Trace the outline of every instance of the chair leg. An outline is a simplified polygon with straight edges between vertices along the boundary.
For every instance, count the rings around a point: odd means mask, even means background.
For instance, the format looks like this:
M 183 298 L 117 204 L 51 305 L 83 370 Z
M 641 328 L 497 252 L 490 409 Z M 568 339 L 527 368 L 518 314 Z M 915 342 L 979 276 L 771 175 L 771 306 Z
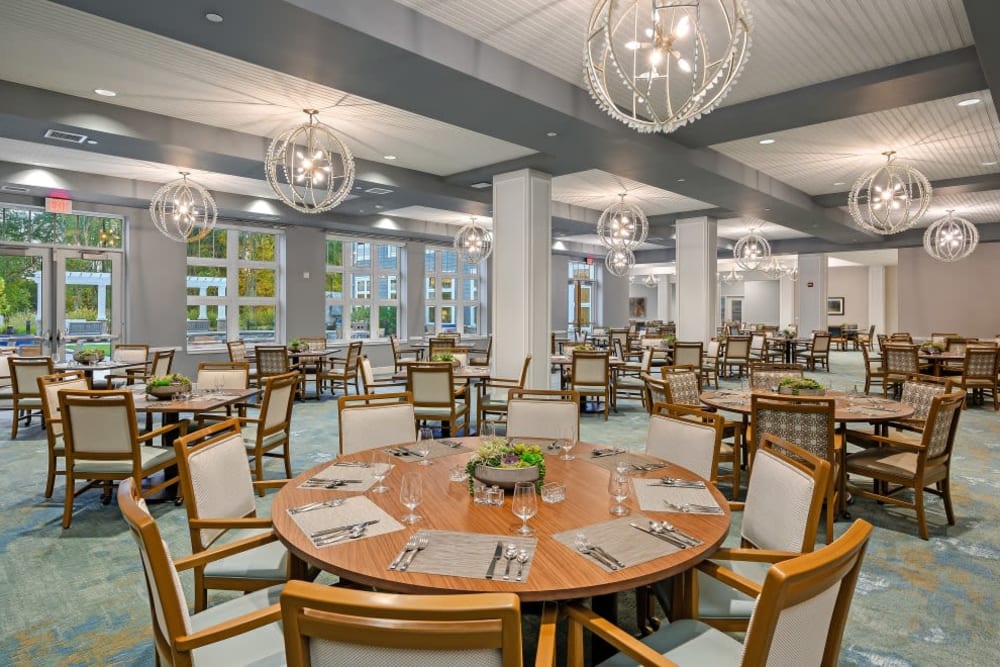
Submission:
M 828 492 L 826 502 L 826 545 L 832 544 L 834 537 L 834 523 L 838 508 L 834 502 L 834 494 Z M 837 482 L 832 479 L 833 484 Z
M 926 521 L 923 491 L 922 485 L 918 484 L 914 490 L 915 507 L 920 537 L 924 540 L 929 540 L 929 536 Z
M 286 478 L 291 480 L 292 476 L 292 471 L 290 459 L 289 444 L 287 440 L 283 446 L 283 456 Z
M 56 473 L 56 458 L 54 452 L 49 448 L 48 457 L 48 466 L 46 484 L 44 495 L 45 498 L 51 498 L 54 488 L 54 484 Z
M 13 412 L 12 429 L 11 436 L 11 440 L 16 439 L 19 423 L 21 410 L 18 410 L 16 403 Z
M 75 481 L 71 471 L 67 466 L 66 477 L 66 486 L 62 524 L 63 529 L 68 529 L 71 523 L 75 493 Z
M 196 613 L 207 609 L 207 591 L 204 580 L 204 571 L 203 567 L 198 567 L 194 569 L 194 608 Z
M 254 468 L 255 472 L 255 479 L 258 481 L 264 481 L 263 464 L 263 452 L 258 449 L 258 451 L 255 455 L 255 464 Z M 265 489 L 261 486 L 258 490 L 258 495 L 262 497 L 265 495 Z
M 950 478 L 945 478 L 938 483 L 938 485 L 944 505 L 949 526 L 956 524 L 950 492 Z

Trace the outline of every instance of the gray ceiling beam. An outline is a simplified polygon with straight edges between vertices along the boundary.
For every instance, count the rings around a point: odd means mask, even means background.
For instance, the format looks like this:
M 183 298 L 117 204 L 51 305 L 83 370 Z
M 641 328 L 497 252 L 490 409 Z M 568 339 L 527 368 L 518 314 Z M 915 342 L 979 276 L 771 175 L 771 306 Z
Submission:
M 672 133 L 672 138 L 690 148 L 704 147 L 749 137 L 753 137 L 982 90 L 988 87 L 975 46 L 938 54 L 717 109 L 710 114 Z
M 931 182 L 933 196 L 943 196 L 965 194 L 979 192 L 1000 190 L 1000 173 L 994 173 L 947 179 L 943 179 Z M 826 208 L 847 207 L 849 192 L 839 192 L 814 196 L 813 201 L 818 205 Z
M 1000 43 L 997 39 L 996 27 L 1000 22 L 1000 4 L 993 0 L 963 0 L 964 6 L 974 41 L 977 46 L 977 54 L 992 96 L 995 107 L 1000 109 Z
M 770 209 L 768 220 L 836 242 L 851 242 L 866 238 L 861 232 L 829 217 L 804 194 L 753 169 L 704 150 L 692 151 L 668 137 L 637 134 L 600 111 L 581 87 L 571 84 L 389 0 L 293 0 L 217 0 L 211 8 L 226 17 L 224 23 L 215 25 L 203 20 L 204 4 L 195 0 L 176 0 L 170 3 L 145 3 L 138 13 L 132 0 L 57 0 L 62 4 L 432 118 L 492 136 L 553 156 L 550 174 L 597 168 L 725 208 L 746 212 Z M 558 131 L 558 137 L 546 137 L 546 131 Z

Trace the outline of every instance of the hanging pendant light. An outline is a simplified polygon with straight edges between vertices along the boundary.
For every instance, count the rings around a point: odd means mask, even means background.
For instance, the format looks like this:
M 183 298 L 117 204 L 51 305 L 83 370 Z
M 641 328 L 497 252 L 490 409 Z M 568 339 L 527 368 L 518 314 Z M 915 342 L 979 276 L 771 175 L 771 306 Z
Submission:
M 652 274 L 648 274 L 643 282 L 646 286 L 651 288 L 657 286 L 659 282 L 657 278 Z
M 308 122 L 288 129 L 277 135 L 271 143 L 265 157 L 266 178 L 273 190 L 284 203 L 298 211 L 311 214 L 327 211 L 337 206 L 350 192 L 355 177 L 355 163 L 351 151 L 334 133 L 330 127 L 316 120 L 317 111 L 313 109 L 304 109 L 309 118 Z
M 712 111 L 728 93 L 746 63 L 749 51 L 751 22 L 746 0 L 597 0 L 592 11 L 588 27 L 584 58 L 585 80 L 592 97 L 609 115 L 640 132 L 670 132 Z
M 150 202 L 149 208 L 151 217 L 157 229 L 169 239 L 182 243 L 195 242 L 207 236 L 215 226 L 217 218 L 217 207 L 211 194 L 203 186 L 188 178 L 189 172 L 180 172 L 181 178 L 167 183 L 157 190 Z
M 849 195 L 848 204 L 849 213 L 858 225 L 866 230 L 884 235 L 894 234 L 908 229 L 922 217 L 930 204 L 932 188 L 926 176 L 914 168 L 894 161 L 894 151 L 885 151 L 886 164 L 863 174 L 855 183 Z
M 648 221 L 646 216 L 639 206 L 625 201 L 626 193 L 620 193 L 619 201 L 612 204 L 602 212 L 597 225 L 597 233 L 602 244 L 609 249 L 635 249 L 646 240 L 648 233 Z
M 470 264 L 477 264 L 485 260 L 491 255 L 493 247 L 493 238 L 491 232 L 478 224 L 476 218 L 472 217 L 471 222 L 461 228 L 456 235 L 453 245 L 461 261 Z
M 728 274 L 724 274 L 720 279 L 722 283 L 727 285 L 734 284 L 743 280 L 743 275 L 736 272 L 735 267 L 731 267 L 731 268 Z
M 963 218 L 953 215 L 954 210 L 947 210 L 947 216 L 934 222 L 926 229 L 923 239 L 923 244 L 926 251 L 931 257 L 939 261 L 948 262 L 958 261 L 967 257 L 973 252 L 979 242 L 979 234 L 975 225 Z
M 626 276 L 635 264 L 635 257 L 631 250 L 627 248 L 610 249 L 606 256 L 605 261 L 605 267 L 611 274 L 620 277 Z
M 799 275 L 798 266 L 793 266 L 795 267 L 790 267 L 786 270 L 785 277 L 789 278 L 793 282 L 797 282 Z
M 769 243 L 759 232 L 757 228 L 751 228 L 749 233 L 739 239 L 734 246 L 733 255 L 738 266 L 742 269 L 748 271 L 753 271 L 765 266 L 771 255 L 771 249 Z

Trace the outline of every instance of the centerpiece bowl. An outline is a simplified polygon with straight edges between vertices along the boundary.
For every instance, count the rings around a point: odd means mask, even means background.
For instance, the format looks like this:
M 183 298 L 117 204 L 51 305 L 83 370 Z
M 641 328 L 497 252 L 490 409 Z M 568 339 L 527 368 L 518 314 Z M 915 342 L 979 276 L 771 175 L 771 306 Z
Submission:
M 180 374 L 170 374 L 172 375 L 156 376 L 149 378 L 146 385 L 146 395 L 157 400 L 170 400 L 176 395 L 183 393 L 189 393 L 192 387 L 189 378 Z
M 511 491 L 517 482 L 533 482 L 540 487 L 545 475 L 544 458 L 538 446 L 519 443 L 510 443 L 504 438 L 498 437 L 488 441 L 479 448 L 469 461 L 466 469 L 470 476 L 470 494 L 475 480 L 491 486 L 495 485 Z

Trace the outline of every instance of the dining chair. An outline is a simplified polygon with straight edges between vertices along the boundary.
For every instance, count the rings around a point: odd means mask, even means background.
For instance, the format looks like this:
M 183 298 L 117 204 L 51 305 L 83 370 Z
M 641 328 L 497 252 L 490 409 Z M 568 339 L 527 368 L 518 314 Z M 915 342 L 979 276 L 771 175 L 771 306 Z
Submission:
M 302 373 L 300 364 L 290 362 L 287 346 L 281 345 L 257 345 L 255 349 L 258 386 L 262 386 L 269 378 L 294 372 L 298 377 L 295 393 L 304 399 L 305 395 L 305 377 Z
M 766 335 L 762 332 L 751 334 L 750 351 L 750 356 L 751 362 L 757 362 L 768 360 L 767 342 Z
M 881 355 L 876 356 L 871 353 L 869 343 L 863 342 L 859 342 L 859 346 L 862 352 L 865 375 L 864 394 L 868 394 L 873 386 L 882 387 L 884 383 L 885 371 Z
M 348 383 L 353 383 L 355 395 L 361 393 L 358 374 L 358 364 L 363 345 L 362 341 L 352 341 L 348 346 L 345 358 L 341 360 L 331 360 L 329 368 L 323 371 L 320 376 L 324 385 L 328 383 L 331 394 L 336 392 L 338 385 L 342 387 L 345 396 L 349 393 Z M 316 394 L 319 395 L 319 387 Z
M 301 375 L 294 371 L 288 373 L 260 378 L 264 387 L 257 417 L 243 416 L 238 417 L 242 427 L 246 453 L 250 458 L 256 481 L 264 481 L 263 463 L 265 458 L 283 458 L 286 479 L 292 477 L 290 450 L 291 419 L 296 389 L 300 384 Z M 264 496 L 264 488 L 258 488 L 258 495 Z
M 484 353 L 480 353 L 475 351 L 470 351 L 470 355 L 468 359 L 468 365 L 473 366 L 489 366 L 492 358 L 493 340 L 493 335 L 489 334 L 487 342 L 487 347 Z
M 727 376 L 732 376 L 734 368 L 738 377 L 742 378 L 746 371 L 749 363 L 750 351 L 750 336 L 730 335 L 726 340 L 725 348 L 721 365 Z
M 284 647 L 278 602 L 281 586 L 259 590 L 214 606 L 206 611 L 191 614 L 178 573 L 197 567 L 206 567 L 217 559 L 236 555 L 254 544 L 245 542 L 228 544 L 174 560 L 156 522 L 138 491 L 137 483 L 126 479 L 118 486 L 118 504 L 126 524 L 139 549 L 141 569 L 145 580 L 151 616 L 153 641 L 157 664 L 163 667 L 181 667 L 247 664 L 284 665 Z
M 684 366 L 689 365 L 693 367 L 699 378 L 700 385 L 704 385 L 702 366 L 704 347 L 701 341 L 688 342 L 676 341 L 674 344 L 671 365 L 678 366 Z
M 82 370 L 75 370 L 37 377 L 37 382 L 42 403 L 42 413 L 45 419 L 48 461 L 46 482 L 44 497 L 51 498 L 54 488 L 55 476 L 65 474 L 65 469 L 58 466 L 58 459 L 65 457 L 65 445 L 63 439 L 63 426 L 59 407 L 58 392 L 65 389 L 91 389 L 90 381 Z
M 13 348 L 0 348 L 0 401 L 5 402 L 0 409 L 12 409 L 12 403 L 7 403 L 12 401 L 13 395 L 10 368 L 8 361 L 8 357 L 13 356 L 17 351 Z
M 124 373 L 109 373 L 107 381 L 112 382 L 116 379 L 121 379 L 127 385 L 144 383 L 151 377 L 167 375 L 171 373 L 175 351 L 171 349 L 166 350 L 158 350 L 153 353 L 153 360 L 146 366 L 122 369 Z
M 227 348 L 230 362 L 246 362 L 249 364 L 248 373 L 249 386 L 257 386 L 257 371 L 254 364 L 248 362 L 247 355 L 247 350 L 246 343 L 242 340 L 237 340 L 233 341 L 227 341 Z
M 287 550 L 273 532 L 271 518 L 256 517 L 255 489 L 281 487 L 288 480 L 252 481 L 239 420 L 234 418 L 212 424 L 174 440 L 174 450 L 178 466 L 182 496 L 187 514 L 192 553 L 199 554 L 216 545 L 245 542 L 254 545 L 236 554 L 194 567 L 194 607 L 196 611 L 205 610 L 208 602 L 208 589 L 220 589 L 250 592 L 286 582 L 290 574 L 290 560 Z
M 924 494 L 929 493 L 942 497 L 948 525 L 956 525 L 950 490 L 950 464 L 962 406 L 966 398 L 964 390 L 953 391 L 933 397 L 926 425 L 919 438 L 902 433 L 889 436 L 871 436 L 878 446 L 848 455 L 845 464 L 845 472 L 873 479 L 873 488 L 869 490 L 855 484 L 848 484 L 852 493 L 877 501 L 915 510 L 920 537 L 925 540 L 929 539 L 926 518 Z M 913 501 L 896 495 L 905 490 L 912 490 Z
M 520 601 L 516 593 L 478 593 L 426 595 L 406 595 L 336 587 L 294 581 L 287 584 L 280 597 L 287 663 L 291 667 L 353 667 L 357 665 L 392 665 L 396 667 L 424 667 L 428 665 L 519 667 L 523 666 L 522 623 Z M 556 609 L 554 605 L 543 605 L 538 645 L 535 654 L 536 665 L 555 665 L 555 635 Z
M 628 399 L 640 398 L 644 408 L 648 412 L 650 407 L 646 402 L 646 385 L 642 375 L 650 374 L 653 356 L 653 349 L 645 348 L 638 363 L 632 362 L 612 368 L 613 382 L 612 389 L 616 406 L 619 398 Z
M 66 488 L 62 526 L 67 530 L 71 525 L 75 497 L 89 489 L 99 487 L 103 488 L 102 503 L 110 503 L 113 484 L 131 478 L 138 486 L 145 479 L 174 466 L 176 462 L 172 449 L 144 444 L 158 437 L 178 430 L 182 436 L 187 430 L 187 422 L 176 423 L 139 435 L 133 396 L 130 390 L 77 390 L 58 390 L 59 409 L 63 423 L 63 435 L 66 462 L 65 466 Z M 177 478 L 165 475 L 163 480 L 151 482 L 141 493 L 145 498 L 177 483 Z M 83 487 L 76 489 L 76 480 L 88 481 Z
M 871 348 L 875 342 L 875 333 L 876 325 L 872 324 L 867 332 L 858 332 L 856 339 L 856 345 L 860 345 L 862 343 L 866 343 Z
M 872 435 L 883 435 L 892 429 L 920 434 L 924 430 L 934 397 L 950 392 L 952 388 L 952 379 L 918 374 L 911 376 L 903 383 L 899 402 L 913 409 L 913 413 L 908 417 L 894 419 L 885 423 L 881 433 L 848 429 L 844 430 L 844 437 L 847 443 L 864 448 L 878 447 L 879 443 L 872 439 Z
M 831 336 L 827 333 L 816 333 L 813 337 L 811 342 L 803 349 L 797 350 L 795 354 L 796 361 L 801 358 L 811 371 L 815 371 L 817 364 L 823 367 L 826 371 L 830 371 L 829 362 L 829 355 L 831 340 Z
M 718 389 L 718 385 L 720 354 L 721 345 L 720 341 L 712 339 L 708 342 L 702 362 L 700 366 L 701 372 L 701 377 L 703 386 L 708 386 L 710 379 L 716 389 Z
M 833 527 L 843 496 L 843 481 L 841 471 L 842 448 L 836 447 L 834 418 L 835 414 L 835 399 L 794 396 L 772 396 L 751 395 L 751 420 L 752 434 L 749 453 L 751 476 L 756 451 L 765 434 L 776 435 L 826 461 L 830 464 L 829 480 L 826 485 L 826 544 L 833 542 Z
M 31 357 L 9 356 L 5 360 L 9 364 L 12 393 L 12 405 L 13 413 L 11 431 L 11 440 L 16 439 L 20 422 L 24 421 L 26 426 L 30 426 L 33 417 L 37 415 L 44 425 L 44 416 L 42 412 L 42 401 L 37 382 L 38 378 L 53 373 L 53 360 L 48 357 Z
M 751 363 L 749 367 L 750 389 L 773 391 L 779 386 L 782 380 L 789 379 L 800 379 L 804 377 L 804 367 L 800 364 L 768 363 Z
M 987 394 L 991 396 L 993 403 L 994 411 L 1000 410 L 1000 394 L 998 394 L 998 347 L 976 346 L 966 346 L 961 375 L 953 378 L 956 384 L 966 392 L 966 399 L 962 408 L 967 408 L 970 402 L 983 403 Z
M 408 392 L 397 392 L 365 395 L 341 396 L 338 400 L 338 414 L 339 454 L 349 454 L 385 446 L 412 442 L 416 441 L 416 418 L 412 395 Z
M 111 361 L 133 364 L 133 367 L 125 367 L 114 370 L 106 376 L 106 385 L 109 389 L 129 384 L 135 381 L 130 372 L 138 373 L 141 377 L 148 371 L 149 353 L 149 344 L 128 344 L 123 343 L 114 345 L 111 354 Z
M 654 404 L 649 420 L 645 445 L 645 452 L 685 468 L 714 484 L 717 480 L 719 459 L 723 433 L 724 418 L 720 415 L 689 406 L 667 403 Z
M 412 394 L 416 418 L 419 422 L 434 421 L 441 422 L 443 429 L 446 425 L 450 435 L 457 435 L 460 428 L 464 428 L 469 433 L 469 418 L 470 410 L 466 387 L 455 387 L 453 377 L 453 368 L 451 362 L 423 362 L 407 365 L 407 391 Z
M 577 441 L 579 437 L 580 411 L 580 394 L 571 390 L 554 390 L 510 389 L 509 393 L 506 434 L 510 438 L 524 437 L 529 438 L 561 439 Z
M 423 353 L 423 349 L 406 349 L 402 348 L 396 335 L 390 335 L 389 339 L 392 352 L 395 370 L 397 372 L 401 370 L 407 361 L 417 361 L 421 360 Z
M 667 399 L 669 388 L 665 386 L 667 382 L 661 378 L 659 378 L 647 373 L 642 375 L 646 390 L 646 408 L 648 414 L 652 414 L 653 406 L 659 403 L 669 403 Z
M 961 338 L 960 334 L 957 332 L 931 332 L 930 341 L 945 347 L 949 338 Z
M 724 632 L 693 619 L 676 621 L 639 640 L 580 603 L 574 602 L 562 608 L 569 621 L 566 665 L 580 667 L 584 664 L 583 638 L 585 629 L 622 651 L 603 662 L 602 666 L 636 665 L 739 665 L 746 667 L 765 665 L 819 665 L 833 667 L 838 661 L 844 629 L 872 526 L 863 520 L 856 520 L 837 541 L 816 552 L 806 553 L 772 565 L 764 578 L 743 642 Z
M 913 340 L 912 335 L 908 332 L 895 332 L 889 335 L 889 341 L 898 344 L 913 344 Z
M 393 391 L 398 391 L 402 388 L 405 388 L 405 379 L 396 379 L 392 377 L 379 377 L 375 371 L 368 356 L 363 354 L 360 358 L 358 364 L 358 370 L 364 395 L 373 394 L 380 388 L 387 388 Z M 391 372 L 392 367 L 387 367 L 388 371 Z
M 529 354 L 525 357 L 520 374 L 518 378 L 487 378 L 479 383 L 477 389 L 477 428 L 481 428 L 481 426 L 490 415 L 494 421 L 506 421 L 507 408 L 510 389 L 523 389 L 527 379 L 527 375 L 533 356 Z
M 320 377 L 327 364 L 325 357 L 320 354 L 326 351 L 327 345 L 327 340 L 325 336 L 305 336 L 297 339 L 306 345 L 307 352 L 299 354 L 298 360 L 300 371 L 303 375 L 303 388 L 307 387 L 311 376 L 313 380 L 317 399 L 319 399 L 321 382 Z M 309 352 L 315 352 L 317 355 L 310 355 Z
M 921 373 L 918 346 L 910 344 L 895 344 L 889 343 L 884 348 L 882 363 L 884 369 L 883 378 L 883 396 L 887 398 L 890 388 L 896 396 L 904 383 L 912 375 Z
M 609 364 L 609 355 L 607 351 L 591 351 L 573 350 L 569 389 L 577 392 L 585 401 L 588 396 L 595 397 L 599 405 L 602 398 L 604 402 L 603 416 L 607 422 L 609 409 L 613 399 L 610 385 Z

